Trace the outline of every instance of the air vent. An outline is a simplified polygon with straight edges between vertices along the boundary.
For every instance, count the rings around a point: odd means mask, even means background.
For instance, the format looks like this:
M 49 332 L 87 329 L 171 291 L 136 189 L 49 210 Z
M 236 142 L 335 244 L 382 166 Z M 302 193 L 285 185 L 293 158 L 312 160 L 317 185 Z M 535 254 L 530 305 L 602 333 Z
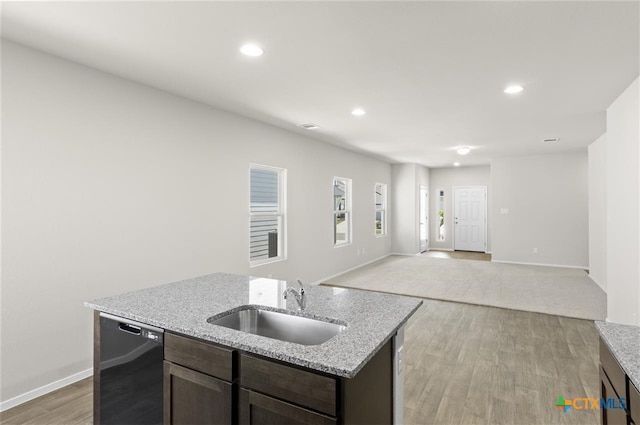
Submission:
M 542 140 L 543 143 L 555 143 L 559 141 L 559 138 L 547 138 Z
M 303 124 L 298 124 L 299 127 L 310 130 L 317 129 L 319 128 L 319 126 L 315 124 L 311 123 L 301 123 Z

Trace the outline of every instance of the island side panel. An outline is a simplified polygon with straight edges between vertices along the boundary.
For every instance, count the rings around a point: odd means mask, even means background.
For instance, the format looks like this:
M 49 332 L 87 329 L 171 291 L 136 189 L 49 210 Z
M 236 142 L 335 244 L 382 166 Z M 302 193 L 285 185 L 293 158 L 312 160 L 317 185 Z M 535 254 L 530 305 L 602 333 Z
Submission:
M 100 416 L 100 357 L 100 312 L 96 310 L 94 312 L 94 332 L 93 355 L 93 425 L 101 425 Z
M 352 425 L 365 425 L 382 424 L 389 425 L 393 423 L 393 347 L 392 340 L 389 340 L 362 369 L 356 376 L 350 379 L 342 378 L 342 407 L 343 419 L 342 423 Z

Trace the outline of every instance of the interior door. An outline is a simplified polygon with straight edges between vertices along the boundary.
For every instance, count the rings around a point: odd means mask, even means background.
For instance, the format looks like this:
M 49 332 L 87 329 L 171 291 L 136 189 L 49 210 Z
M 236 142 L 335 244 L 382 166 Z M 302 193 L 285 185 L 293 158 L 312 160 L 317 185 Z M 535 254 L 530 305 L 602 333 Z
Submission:
M 420 231 L 420 252 L 424 252 L 428 250 L 429 246 L 429 236 L 428 213 L 428 189 L 424 186 L 420 186 L 420 215 L 419 219 Z
M 487 205 L 486 187 L 456 187 L 454 190 L 454 250 L 486 252 L 486 225 Z

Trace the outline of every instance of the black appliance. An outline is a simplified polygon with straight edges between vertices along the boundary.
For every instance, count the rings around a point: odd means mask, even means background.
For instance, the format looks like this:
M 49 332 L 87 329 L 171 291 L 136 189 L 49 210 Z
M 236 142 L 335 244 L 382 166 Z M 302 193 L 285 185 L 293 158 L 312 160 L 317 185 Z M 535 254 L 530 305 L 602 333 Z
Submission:
M 121 318 L 104 313 L 100 313 L 100 423 L 104 425 L 142 425 L 163 424 L 163 329 Z

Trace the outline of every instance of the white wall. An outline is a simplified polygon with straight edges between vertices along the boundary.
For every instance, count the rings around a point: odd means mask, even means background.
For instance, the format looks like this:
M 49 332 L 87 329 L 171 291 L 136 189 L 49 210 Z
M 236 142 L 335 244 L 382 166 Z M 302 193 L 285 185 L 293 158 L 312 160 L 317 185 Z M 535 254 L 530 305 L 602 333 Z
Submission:
M 511 262 L 588 268 L 588 202 L 587 153 L 586 152 L 496 159 L 491 162 L 491 185 L 493 193 L 490 212 L 492 223 L 492 260 L 499 262 Z M 502 209 L 507 209 L 509 214 L 501 214 Z M 533 253 L 534 248 L 538 248 L 538 254 Z
M 392 164 L 391 169 L 392 179 L 391 209 L 393 216 L 391 221 L 392 231 L 392 242 L 391 249 L 392 253 L 414 255 L 420 253 L 419 214 L 419 193 L 420 185 L 429 187 L 429 169 L 423 166 L 415 164 Z
M 588 147 L 588 185 L 589 237 L 589 276 L 606 291 L 607 287 L 607 231 L 607 163 L 606 154 L 607 148 L 606 133 Z
M 640 183 L 640 79 L 636 79 L 612 104 L 607 110 L 607 138 L 606 142 L 607 180 L 607 205 L 608 211 L 606 235 L 607 245 L 607 302 L 608 320 L 619 323 L 639 325 L 640 311 L 640 207 L 639 203 Z
M 460 186 L 487 186 L 488 203 L 487 207 L 489 210 L 492 189 L 491 191 L 490 166 L 480 166 L 478 167 L 459 167 L 437 168 L 431 169 L 430 195 L 431 199 L 430 208 L 430 223 L 431 249 L 436 249 L 453 250 L 453 187 Z M 438 213 L 440 204 L 439 197 L 440 190 L 444 190 L 445 241 L 438 241 L 439 227 Z M 487 231 L 487 251 L 491 252 L 491 223 L 488 216 Z
M 83 301 L 218 271 L 293 279 L 299 276 L 309 283 L 390 253 L 390 237 L 375 238 L 374 183 L 391 183 L 391 168 L 388 164 L 106 74 L 4 41 L 2 51 L 2 254 L 1 395 L 2 401 L 91 367 L 92 350 L 92 312 L 83 306 Z M 249 162 L 276 166 L 288 169 L 288 261 L 250 269 L 248 263 L 248 190 Z M 332 180 L 335 175 L 353 179 L 353 246 L 333 248 L 332 206 Z M 364 247 L 365 255 L 356 255 Z
M 391 169 L 391 184 L 390 204 L 392 213 L 391 222 L 391 238 L 392 242 L 391 251 L 395 253 L 404 254 L 415 254 L 419 252 L 416 249 L 416 233 L 415 229 L 417 220 L 416 211 L 417 195 L 415 191 L 416 168 L 417 164 L 392 164 Z

